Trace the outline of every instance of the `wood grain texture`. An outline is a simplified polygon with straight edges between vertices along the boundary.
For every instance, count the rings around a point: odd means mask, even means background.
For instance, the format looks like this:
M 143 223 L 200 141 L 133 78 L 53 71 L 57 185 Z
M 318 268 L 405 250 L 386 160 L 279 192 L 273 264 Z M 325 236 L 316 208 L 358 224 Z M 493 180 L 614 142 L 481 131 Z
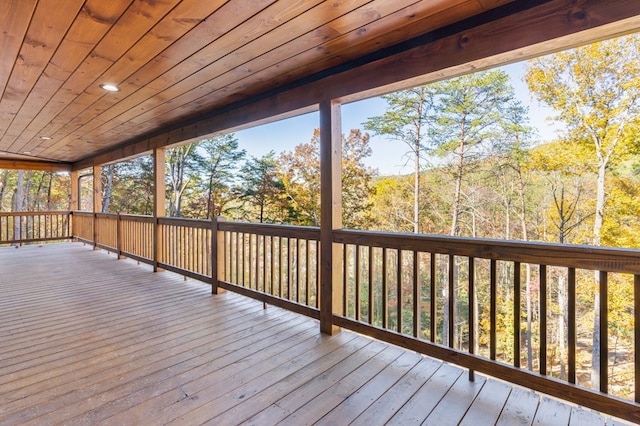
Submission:
M 167 272 L 156 274 L 149 265 L 140 265 L 74 242 L 15 248 L 0 248 L 0 352 L 0 424 L 191 424 L 273 424 L 280 420 L 285 424 L 317 423 L 379 425 L 390 419 L 402 425 L 412 420 L 431 425 L 427 412 L 450 425 L 464 413 L 477 413 L 481 404 L 484 418 L 543 420 L 554 412 L 568 413 L 581 425 L 603 425 L 603 417 L 549 400 L 539 405 L 539 395 L 507 387 L 494 397 L 497 381 L 468 382 L 461 369 L 347 331 L 330 337 L 320 333 L 317 321 L 273 307 L 264 310 L 262 304 L 232 293 L 211 296 L 209 286 Z M 433 408 L 420 412 L 425 403 Z
M 0 54 L 0 150 L 15 156 L 29 152 L 41 159 L 75 162 L 139 142 L 132 155 L 146 150 L 310 108 L 327 98 L 351 99 L 442 78 L 638 29 L 640 8 L 635 2 L 614 1 L 606 4 L 592 0 L 576 3 L 569 0 L 518 2 L 507 0 L 357 0 L 326 2 L 319 0 L 276 1 L 272 0 L 232 1 L 162 0 L 69 1 L 63 9 L 53 0 L 4 2 L 0 17 L 4 32 Z M 228 115 L 230 107 L 268 100 L 253 114 L 242 111 Z M 98 86 L 105 81 L 120 84 L 119 93 L 106 93 Z M 283 99 L 270 99 L 273 94 L 304 87 L 301 92 L 291 92 Z

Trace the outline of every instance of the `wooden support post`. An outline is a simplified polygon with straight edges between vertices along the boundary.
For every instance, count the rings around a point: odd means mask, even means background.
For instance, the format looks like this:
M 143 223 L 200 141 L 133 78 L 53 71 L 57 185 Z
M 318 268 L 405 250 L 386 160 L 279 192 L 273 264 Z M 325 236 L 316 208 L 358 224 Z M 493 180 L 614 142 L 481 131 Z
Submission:
M 79 193 L 80 195 L 79 185 L 80 187 L 80 178 L 78 170 L 70 172 L 70 197 L 69 210 L 73 212 L 74 211 L 80 210 L 79 200 L 80 200 Z M 71 236 L 75 236 L 78 234 L 75 225 L 75 220 L 73 220 L 73 214 L 69 215 L 69 219 L 71 222 Z M 78 239 L 73 238 L 74 243 Z
M 153 153 L 154 173 L 154 208 L 153 212 L 154 220 L 153 268 L 154 272 L 163 271 L 158 266 L 161 259 L 161 254 L 163 251 L 163 240 L 160 231 L 160 227 L 158 218 L 166 215 L 165 160 L 165 148 L 156 148 Z
M 321 256 L 320 321 L 321 332 L 332 335 L 341 330 L 333 324 L 333 313 L 339 311 L 342 304 L 341 261 L 339 246 L 333 244 L 333 230 L 342 228 L 342 185 L 341 181 L 342 169 L 341 165 L 342 153 L 342 132 L 341 125 L 340 104 L 336 101 L 325 100 L 320 103 L 320 147 L 321 177 L 321 221 L 320 226 Z
M 119 212 L 117 213 L 116 232 L 116 251 L 117 259 L 121 259 L 123 258 L 122 251 L 122 224 L 121 213 Z
M 69 210 L 73 211 L 80 210 L 79 203 L 79 173 L 76 169 L 76 171 L 71 171 L 70 176 L 70 186 L 71 188 Z
M 93 235 L 93 244 L 94 250 L 98 250 L 97 244 L 98 234 L 96 215 L 97 213 L 101 213 L 103 208 L 102 199 L 102 189 L 101 172 L 102 168 L 101 165 L 94 165 L 93 168 Z
M 224 233 L 218 230 L 218 223 L 226 220 L 224 217 L 220 217 L 214 216 L 212 220 L 211 237 L 211 255 L 212 277 L 212 294 L 219 294 L 225 291 L 225 290 L 219 287 L 218 283 L 221 278 L 224 279 L 225 253 L 224 240 Z

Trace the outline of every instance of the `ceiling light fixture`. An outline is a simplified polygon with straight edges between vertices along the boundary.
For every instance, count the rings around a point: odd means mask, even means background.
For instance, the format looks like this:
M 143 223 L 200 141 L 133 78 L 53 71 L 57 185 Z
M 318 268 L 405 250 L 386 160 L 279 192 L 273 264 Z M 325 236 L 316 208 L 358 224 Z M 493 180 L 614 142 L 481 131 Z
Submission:
M 45 140 L 50 140 L 53 138 L 46 136 L 41 136 L 40 139 Z
M 120 90 L 115 84 L 105 83 L 106 84 L 101 84 L 100 87 L 104 90 L 111 92 L 117 92 Z
M 24 151 L 23 154 L 30 155 L 31 153 L 31 151 Z

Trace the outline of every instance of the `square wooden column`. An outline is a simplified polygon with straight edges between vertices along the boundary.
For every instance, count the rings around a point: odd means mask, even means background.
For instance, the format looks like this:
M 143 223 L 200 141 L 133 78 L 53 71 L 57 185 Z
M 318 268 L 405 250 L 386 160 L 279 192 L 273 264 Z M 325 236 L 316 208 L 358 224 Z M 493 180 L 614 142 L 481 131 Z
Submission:
M 320 320 L 320 328 L 323 333 L 333 334 L 341 330 L 333 324 L 333 312 L 340 312 L 343 294 L 341 282 L 341 257 L 338 250 L 339 246 L 332 244 L 333 230 L 342 228 L 342 137 L 340 103 L 328 100 L 320 102 L 320 134 L 321 204 L 320 237 L 321 241 Z
M 93 213 L 102 213 L 103 204 L 102 203 L 102 189 L 101 172 L 102 168 L 101 165 L 94 165 L 93 168 Z
M 80 210 L 79 201 L 79 173 L 76 169 L 75 171 L 71 171 L 70 176 L 70 184 L 71 188 L 69 210 L 73 211 Z
M 158 218 L 166 216 L 166 208 L 165 159 L 165 148 L 155 148 L 153 154 L 154 200 L 153 212 L 154 220 L 154 232 L 153 255 L 154 253 L 153 266 L 154 272 L 162 271 L 158 267 L 158 263 L 162 260 L 161 255 L 163 251 L 163 241 L 160 234 L 160 227 Z
M 102 200 L 102 189 L 101 172 L 102 168 L 101 165 L 93 165 L 93 219 L 93 227 L 92 225 L 93 233 L 93 244 L 94 250 L 98 250 L 97 244 L 98 238 L 97 221 L 96 214 L 102 212 L 103 205 Z

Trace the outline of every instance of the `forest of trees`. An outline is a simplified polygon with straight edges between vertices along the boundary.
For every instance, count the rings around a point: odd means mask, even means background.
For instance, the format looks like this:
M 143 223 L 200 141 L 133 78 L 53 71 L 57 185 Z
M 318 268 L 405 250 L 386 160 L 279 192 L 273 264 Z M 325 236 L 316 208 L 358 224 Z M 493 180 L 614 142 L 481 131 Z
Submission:
M 386 95 L 387 111 L 343 135 L 343 223 L 345 228 L 619 247 L 640 248 L 640 37 L 632 35 L 532 60 L 527 64 L 526 83 L 537 100 L 553 109 L 562 130 L 555 140 L 541 140 L 529 123 L 527 110 L 517 99 L 508 75 L 502 70 L 486 71 Z M 205 218 L 221 215 L 231 220 L 318 226 L 320 218 L 319 134 L 317 130 L 289 151 L 254 157 L 247 153 L 233 133 L 166 150 L 167 216 Z M 30 211 L 68 209 L 68 175 L 38 172 L 0 171 L 0 211 Z M 143 157 L 102 167 L 103 211 L 152 214 L 152 158 Z M 597 276 L 586 274 L 579 279 L 580 342 L 587 347 L 582 364 L 594 362 L 588 382 L 597 385 L 597 307 Z M 633 294 L 630 277 L 613 277 L 610 282 L 610 332 L 622 354 L 633 346 L 633 312 L 626 308 L 614 310 Z M 414 171 L 409 175 L 383 176 L 366 164 L 371 152 L 369 133 L 385 137 L 410 159 Z M 552 350 L 556 350 L 560 376 L 564 374 L 566 277 L 562 271 L 551 271 Z M 525 281 L 528 307 L 540 303 L 530 297 L 536 284 L 535 272 L 527 269 Z M 612 380 L 621 396 L 633 391 L 625 388 L 624 372 Z M 535 309 L 525 309 L 527 330 L 535 330 Z

